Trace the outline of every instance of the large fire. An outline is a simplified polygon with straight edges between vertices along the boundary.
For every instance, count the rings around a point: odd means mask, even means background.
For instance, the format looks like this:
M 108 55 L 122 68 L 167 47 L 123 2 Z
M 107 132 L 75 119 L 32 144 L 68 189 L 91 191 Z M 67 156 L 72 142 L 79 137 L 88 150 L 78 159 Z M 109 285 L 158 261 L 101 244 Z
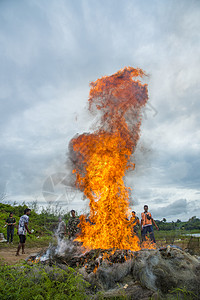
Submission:
M 90 212 L 89 220 L 82 216 L 80 225 L 82 233 L 78 236 L 77 240 L 82 242 L 84 247 L 91 249 L 101 248 L 104 249 L 114 248 L 123 249 L 128 249 L 135 251 L 139 250 L 140 246 L 138 237 L 132 233 L 130 223 L 128 219 L 130 213 L 129 204 L 130 188 L 126 187 L 124 183 L 124 178 L 127 171 L 135 167 L 131 160 L 133 154 L 139 137 L 141 121 L 141 111 L 148 99 L 147 84 L 142 84 L 138 78 L 146 75 L 142 69 L 135 69 L 131 67 L 126 67 L 111 76 L 106 76 L 91 83 L 91 88 L 89 98 L 89 109 L 92 113 L 96 110 L 101 115 L 99 127 L 93 134 L 83 134 L 71 140 L 70 146 L 75 166 L 73 172 L 76 176 L 76 186 L 83 191 L 85 195 L 89 200 Z

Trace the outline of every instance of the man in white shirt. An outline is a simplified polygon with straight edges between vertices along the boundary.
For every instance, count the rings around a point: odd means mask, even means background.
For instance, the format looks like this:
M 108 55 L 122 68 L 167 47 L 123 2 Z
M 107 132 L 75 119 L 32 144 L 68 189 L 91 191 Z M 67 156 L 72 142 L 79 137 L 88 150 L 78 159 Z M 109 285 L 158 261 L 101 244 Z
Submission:
M 22 254 L 25 254 L 24 250 L 25 248 L 25 244 L 27 231 L 30 235 L 31 233 L 31 232 L 28 227 L 29 220 L 29 216 L 31 212 L 31 209 L 27 208 L 24 211 L 24 215 L 20 217 L 18 228 L 18 233 L 20 241 L 17 249 L 16 256 L 19 256 L 19 252 L 22 247 Z

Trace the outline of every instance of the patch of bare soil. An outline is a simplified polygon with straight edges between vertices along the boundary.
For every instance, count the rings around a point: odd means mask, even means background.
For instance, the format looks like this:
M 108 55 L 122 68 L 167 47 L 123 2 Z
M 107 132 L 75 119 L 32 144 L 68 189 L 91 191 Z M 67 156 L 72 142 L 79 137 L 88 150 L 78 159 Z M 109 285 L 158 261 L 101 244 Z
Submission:
M 0 251 L 0 260 L 1 260 L 6 263 L 10 265 L 12 265 L 20 262 L 25 260 L 25 259 L 31 255 L 33 255 L 41 251 L 43 248 L 34 247 L 32 248 L 25 248 L 25 254 L 21 254 L 21 250 L 20 249 L 20 254 L 19 256 L 15 256 L 17 248 L 17 246 L 15 247 L 9 247 L 1 248 Z

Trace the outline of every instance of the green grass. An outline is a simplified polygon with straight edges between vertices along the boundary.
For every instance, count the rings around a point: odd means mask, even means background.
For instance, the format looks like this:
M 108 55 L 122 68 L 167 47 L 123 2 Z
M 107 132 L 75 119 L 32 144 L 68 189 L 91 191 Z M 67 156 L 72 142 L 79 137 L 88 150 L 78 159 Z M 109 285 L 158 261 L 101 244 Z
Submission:
M 199 231 L 198 230 L 192 231 L 179 230 L 163 231 L 157 231 L 155 230 L 154 232 L 157 243 L 157 244 L 162 245 L 171 244 L 179 246 L 182 248 L 186 248 L 191 237 L 185 234 L 195 233 L 199 233 Z
M 27 234 L 26 247 L 27 248 L 41 248 L 46 247 L 50 244 L 48 243 L 52 243 L 53 239 L 52 236 L 44 236 L 39 239 L 35 238 L 30 238 Z M 6 245 L 8 244 L 5 242 L 0 243 L 0 249 L 11 248 L 16 248 L 19 243 L 19 238 L 16 234 L 16 237 L 14 239 L 13 244 Z
M 86 291 L 89 286 L 89 284 L 83 279 L 81 275 L 77 274 L 74 269 L 68 267 L 65 271 L 55 266 L 49 269 L 49 267 L 40 265 L 29 266 L 25 264 L 21 264 L 16 266 L 11 266 L 0 264 L 0 299 L 3 300 L 21 300 L 25 299 L 29 300 L 48 300 L 53 299 L 58 300 L 71 299 L 75 299 L 80 300 L 89 299 L 86 293 Z
M 198 296 L 194 293 L 193 292 L 188 290 L 184 287 L 182 288 L 176 288 L 171 291 L 171 294 L 175 295 L 173 299 L 175 299 L 180 300 L 178 299 L 187 300 L 191 300 L 198 299 Z

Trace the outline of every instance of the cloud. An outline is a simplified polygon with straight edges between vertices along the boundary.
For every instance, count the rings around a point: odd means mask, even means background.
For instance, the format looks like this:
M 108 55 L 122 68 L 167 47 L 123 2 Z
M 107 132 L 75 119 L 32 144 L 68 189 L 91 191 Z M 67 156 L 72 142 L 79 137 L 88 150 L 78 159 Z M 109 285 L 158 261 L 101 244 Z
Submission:
M 132 197 L 137 209 L 142 210 L 143 202 L 151 202 L 153 210 L 160 203 L 168 208 L 165 213 L 176 219 L 172 205 L 181 199 L 187 199 L 187 212 L 183 210 L 183 217 L 187 218 L 194 209 L 188 204 L 198 200 L 200 168 L 200 148 L 199 115 L 200 103 L 198 98 L 200 73 L 199 60 L 199 12 L 200 8 L 199 1 L 181 1 L 181 5 L 172 1 L 114 1 L 66 1 L 62 0 L 44 1 L 22 1 L 18 3 L 14 1 L 0 1 L 0 42 L 1 46 L 0 59 L 1 66 L 0 75 L 0 109 L 1 113 L 0 124 L 1 141 L 0 150 L 0 162 L 1 166 L 0 181 L 5 183 L 11 199 L 30 198 L 35 194 L 40 195 L 40 202 L 44 201 L 41 195 L 43 183 L 48 176 L 56 172 L 65 172 L 66 153 L 69 141 L 75 134 L 88 131 L 95 120 L 86 111 L 89 88 L 89 82 L 105 75 L 110 75 L 125 66 L 141 67 L 150 75 L 146 80 L 149 85 L 149 103 L 158 112 L 155 117 L 152 110 L 146 111 L 141 128 L 141 139 L 135 154 L 136 170 L 126 178 L 127 185 L 132 187 Z M 81 208 L 83 203 L 77 199 L 76 206 Z
M 163 207 L 159 207 L 156 209 L 151 210 L 153 215 L 160 218 L 168 216 L 169 217 L 173 216 L 177 217 L 181 215 L 182 215 L 187 212 L 187 200 L 185 199 L 180 199 L 173 202 L 168 205 Z

